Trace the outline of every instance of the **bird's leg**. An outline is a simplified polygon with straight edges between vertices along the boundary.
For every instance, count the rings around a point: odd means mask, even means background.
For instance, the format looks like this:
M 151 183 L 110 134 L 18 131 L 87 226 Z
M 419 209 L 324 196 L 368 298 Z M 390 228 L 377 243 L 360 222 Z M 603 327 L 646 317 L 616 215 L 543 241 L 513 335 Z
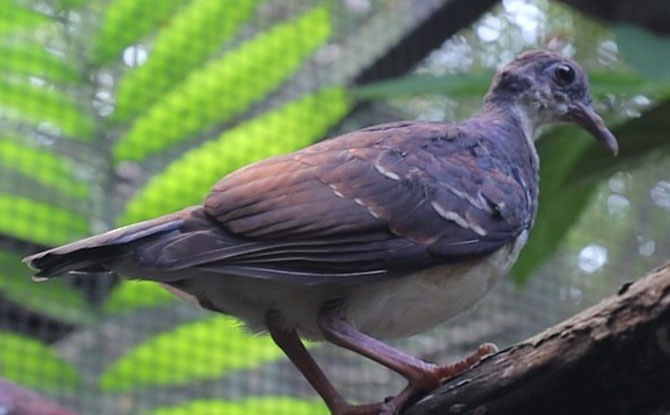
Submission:
M 278 311 L 269 311 L 266 315 L 266 326 L 275 343 L 279 346 L 322 398 L 333 415 L 376 415 L 380 413 L 382 403 L 365 405 L 350 405 L 337 391 L 313 358 L 305 348 L 295 329 L 288 327 L 284 319 Z
M 498 350 L 493 344 L 485 344 L 481 346 L 471 355 L 460 361 L 447 365 L 438 365 L 424 361 L 400 351 L 355 329 L 344 317 L 340 306 L 331 304 L 323 307 L 319 314 L 318 323 L 326 339 L 331 342 L 367 357 L 387 367 L 405 377 L 408 381 L 408 386 L 393 398 L 385 403 L 382 413 L 395 414 L 414 395 L 418 392 L 431 390 L 437 388 L 446 379 L 457 375 L 463 372 L 486 356 Z

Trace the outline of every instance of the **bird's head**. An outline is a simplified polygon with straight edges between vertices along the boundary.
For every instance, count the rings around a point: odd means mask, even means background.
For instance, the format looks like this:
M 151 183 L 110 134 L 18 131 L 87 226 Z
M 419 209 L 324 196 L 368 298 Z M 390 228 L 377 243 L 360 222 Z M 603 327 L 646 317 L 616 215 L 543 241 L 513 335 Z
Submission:
M 618 145 L 616 139 L 593 108 L 588 89 L 588 83 L 585 71 L 573 60 L 548 51 L 530 51 L 521 54 L 497 72 L 484 101 L 494 104 L 502 104 L 502 107 L 517 111 L 531 134 L 537 127 L 548 123 L 565 121 L 574 122 L 590 133 L 608 149 L 616 155 L 618 151 Z

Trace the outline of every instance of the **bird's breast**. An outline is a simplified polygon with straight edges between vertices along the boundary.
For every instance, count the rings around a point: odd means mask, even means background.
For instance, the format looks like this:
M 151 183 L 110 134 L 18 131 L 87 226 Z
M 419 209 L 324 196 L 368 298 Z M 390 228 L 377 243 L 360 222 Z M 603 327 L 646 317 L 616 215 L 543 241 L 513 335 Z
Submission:
M 506 273 L 516 260 L 520 251 L 528 238 L 525 230 L 515 241 L 486 257 L 459 264 L 450 264 L 437 266 L 400 278 L 361 286 L 348 297 L 347 314 L 351 322 L 362 331 L 376 338 L 398 338 L 410 336 L 427 330 L 469 308 L 485 295 L 494 284 Z

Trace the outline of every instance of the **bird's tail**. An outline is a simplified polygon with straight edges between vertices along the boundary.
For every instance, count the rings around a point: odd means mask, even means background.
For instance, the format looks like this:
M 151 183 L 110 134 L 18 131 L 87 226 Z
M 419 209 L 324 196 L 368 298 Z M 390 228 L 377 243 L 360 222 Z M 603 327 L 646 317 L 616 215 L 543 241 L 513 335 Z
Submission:
M 25 257 L 23 261 L 35 271 L 35 278 L 46 278 L 58 276 L 70 272 L 78 272 L 91 273 L 108 271 L 104 264 L 129 254 L 136 245 L 170 233 L 178 231 L 183 222 L 183 218 L 197 208 L 193 207 L 169 215 L 115 229 L 110 231 Z

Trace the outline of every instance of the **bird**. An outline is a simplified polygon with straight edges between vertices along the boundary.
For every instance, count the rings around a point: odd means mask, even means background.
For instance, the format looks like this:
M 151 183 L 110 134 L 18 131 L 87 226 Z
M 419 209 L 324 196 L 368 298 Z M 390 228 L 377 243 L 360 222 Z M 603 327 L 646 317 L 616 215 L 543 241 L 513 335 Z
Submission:
M 472 306 L 494 286 L 516 261 L 534 223 L 538 202 L 539 158 L 533 141 L 540 126 L 560 122 L 572 122 L 582 127 L 615 156 L 619 148 L 616 139 L 593 108 L 586 73 L 575 60 L 550 51 L 534 50 L 521 53 L 495 73 L 481 108 L 472 118 L 458 122 L 403 121 L 377 125 L 327 139 L 295 152 L 268 158 L 230 173 L 213 186 L 203 203 L 165 216 L 129 225 L 24 258 L 38 280 L 71 273 L 113 272 L 124 277 L 154 281 L 203 308 L 237 317 L 253 332 L 267 332 L 319 394 L 333 415 L 396 414 L 413 398 L 434 388 L 497 350 L 492 344 L 484 344 L 462 361 L 441 365 L 414 357 L 384 343 L 388 339 L 408 337 L 440 324 Z M 408 379 L 406 387 L 393 397 L 370 404 L 351 404 L 340 394 L 304 346 L 303 339 L 328 342 L 371 359 Z

